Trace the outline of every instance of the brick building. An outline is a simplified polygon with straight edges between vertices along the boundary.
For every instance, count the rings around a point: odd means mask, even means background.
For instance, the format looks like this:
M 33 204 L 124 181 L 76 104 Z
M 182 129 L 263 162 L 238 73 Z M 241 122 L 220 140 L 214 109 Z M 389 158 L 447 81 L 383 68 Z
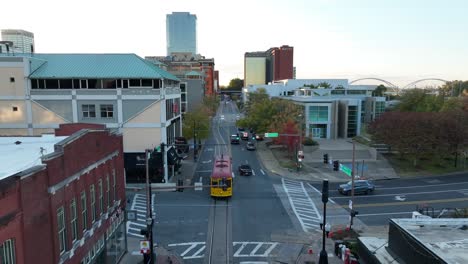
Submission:
M 56 135 L 45 135 L 33 137 L 0 137 L 0 225 L 0 263 L 4 264 L 21 263 L 116 263 L 125 252 L 126 246 L 124 216 L 125 198 L 122 136 L 104 129 L 104 125 L 74 124 L 65 124 L 56 129 Z

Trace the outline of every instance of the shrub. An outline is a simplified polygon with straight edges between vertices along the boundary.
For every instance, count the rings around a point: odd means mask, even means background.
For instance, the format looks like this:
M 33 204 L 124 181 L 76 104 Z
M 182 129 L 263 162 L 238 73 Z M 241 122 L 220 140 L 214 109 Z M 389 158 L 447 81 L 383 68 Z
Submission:
M 303 145 L 308 146 L 314 146 L 318 145 L 318 142 L 314 141 L 312 138 L 308 137 L 306 138 L 304 138 L 303 143 Z

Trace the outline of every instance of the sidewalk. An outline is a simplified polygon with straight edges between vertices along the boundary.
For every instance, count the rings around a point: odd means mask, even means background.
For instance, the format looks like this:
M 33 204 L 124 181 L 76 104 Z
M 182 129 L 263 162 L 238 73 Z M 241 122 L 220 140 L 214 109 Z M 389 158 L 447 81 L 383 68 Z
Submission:
M 323 164 L 323 155 L 328 154 L 330 158 L 340 160 L 340 163 L 351 167 L 352 159 L 352 143 L 346 140 L 321 140 L 318 147 L 304 146 L 304 156 L 303 166 L 299 171 L 292 169 L 284 168 L 280 166 L 281 153 L 277 151 L 275 155 L 271 149 L 265 145 L 266 142 L 260 142 L 257 146 L 257 154 L 264 167 L 272 173 L 282 177 L 290 178 L 299 180 L 316 181 L 321 181 L 326 178 L 331 182 L 346 182 L 351 178 L 340 171 L 333 171 L 332 166 L 328 164 Z M 364 174 L 362 178 L 377 180 L 399 178 L 388 162 L 379 154 L 374 149 L 367 146 L 355 143 L 356 150 L 355 153 L 356 175 Z
M 143 257 L 140 253 L 139 244 L 140 239 L 129 237 L 127 237 L 128 245 L 128 251 L 123 257 L 119 263 L 126 264 L 134 263 L 137 264 L 144 264 Z M 163 248 L 156 247 L 155 248 L 156 258 L 155 264 L 180 264 L 184 262 L 180 258 Z

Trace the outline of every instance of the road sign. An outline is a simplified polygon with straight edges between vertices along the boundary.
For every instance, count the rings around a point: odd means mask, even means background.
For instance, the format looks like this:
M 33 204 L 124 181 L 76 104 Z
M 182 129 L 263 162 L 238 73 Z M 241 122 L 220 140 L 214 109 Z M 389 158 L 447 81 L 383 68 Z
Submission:
M 352 200 L 349 200 L 349 204 L 348 205 L 349 209 L 353 210 L 351 209 L 353 209 L 353 205 Z
M 280 135 L 276 132 L 271 132 L 269 133 L 265 133 L 265 137 L 270 138 L 277 137 Z
M 340 164 L 340 170 L 346 174 L 346 175 L 351 176 L 352 172 L 351 168 L 348 167 L 342 164 Z
M 148 254 L 150 250 L 150 242 L 147 240 L 141 240 L 140 243 L 140 252 L 143 254 Z

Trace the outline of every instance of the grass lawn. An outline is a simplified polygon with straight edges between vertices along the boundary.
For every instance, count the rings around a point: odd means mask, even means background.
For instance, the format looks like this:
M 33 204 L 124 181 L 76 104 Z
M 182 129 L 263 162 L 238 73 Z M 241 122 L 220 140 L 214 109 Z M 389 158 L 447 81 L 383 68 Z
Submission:
M 395 170 L 398 175 L 403 176 L 435 175 L 454 172 L 463 171 L 468 170 L 468 162 L 463 163 L 463 158 L 459 160 L 456 169 L 454 166 L 454 159 L 445 159 L 440 162 L 436 162 L 432 160 L 419 160 L 417 166 L 415 167 L 412 160 L 404 159 L 400 159 L 398 155 L 392 154 L 384 154 L 384 156 L 392 166 Z

